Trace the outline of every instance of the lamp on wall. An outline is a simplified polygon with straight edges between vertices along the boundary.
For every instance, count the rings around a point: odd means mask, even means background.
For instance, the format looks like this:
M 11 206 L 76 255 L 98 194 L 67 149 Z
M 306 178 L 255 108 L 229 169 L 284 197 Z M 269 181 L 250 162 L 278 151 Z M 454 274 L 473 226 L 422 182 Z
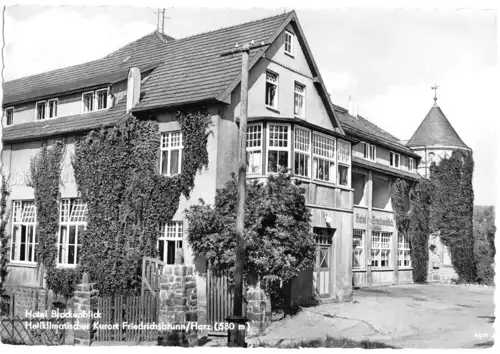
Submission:
M 326 225 L 327 223 L 330 227 L 332 225 L 333 221 L 331 217 L 327 216 L 325 218 Z

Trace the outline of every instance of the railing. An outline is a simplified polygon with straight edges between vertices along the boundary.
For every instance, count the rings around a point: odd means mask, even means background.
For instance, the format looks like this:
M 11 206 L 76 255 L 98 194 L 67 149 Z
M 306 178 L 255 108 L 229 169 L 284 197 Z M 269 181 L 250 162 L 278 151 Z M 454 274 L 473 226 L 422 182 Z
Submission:
M 28 345 L 61 345 L 65 343 L 66 325 L 65 327 L 66 320 L 63 318 L 21 318 L 17 316 L 12 317 L 2 316 L 0 327 L 0 336 L 3 344 Z

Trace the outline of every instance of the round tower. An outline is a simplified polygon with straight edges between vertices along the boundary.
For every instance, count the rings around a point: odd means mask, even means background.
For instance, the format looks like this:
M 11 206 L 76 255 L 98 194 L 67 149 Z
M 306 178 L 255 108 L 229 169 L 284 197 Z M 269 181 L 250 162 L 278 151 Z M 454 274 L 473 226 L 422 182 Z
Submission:
M 461 139 L 441 109 L 437 104 L 437 97 L 435 93 L 434 103 L 427 115 L 415 132 L 407 144 L 414 152 L 421 156 L 421 160 L 418 166 L 418 172 L 425 178 L 429 178 L 429 169 L 432 162 L 439 164 L 442 158 L 450 157 L 453 151 L 457 149 L 462 149 L 471 150 Z M 437 91 L 437 85 L 432 88 Z

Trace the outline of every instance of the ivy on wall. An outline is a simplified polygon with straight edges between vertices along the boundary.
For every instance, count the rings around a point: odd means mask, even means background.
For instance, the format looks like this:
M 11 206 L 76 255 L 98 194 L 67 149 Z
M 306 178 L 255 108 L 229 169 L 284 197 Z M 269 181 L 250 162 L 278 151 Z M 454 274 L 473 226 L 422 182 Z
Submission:
M 414 282 L 426 282 L 429 256 L 429 235 L 434 232 L 439 233 L 442 243 L 449 248 L 451 255 L 451 261 L 461 281 L 468 282 L 476 282 L 476 261 L 474 257 L 473 216 L 473 203 L 474 199 L 472 186 L 473 162 L 472 153 L 464 150 L 455 150 L 450 158 L 442 159 L 439 165 L 432 163 L 430 179 L 424 179 L 410 186 L 405 180 L 397 180 L 393 185 L 392 200 L 396 216 L 398 232 L 409 236 Z M 404 199 L 407 194 L 410 200 L 409 208 L 404 207 Z
M 452 264 L 459 277 L 459 281 L 470 282 L 475 282 L 477 273 L 474 255 L 473 216 L 473 207 L 474 197 L 472 185 L 472 178 L 474 165 L 472 152 L 463 150 L 455 150 L 450 158 L 443 159 L 439 165 L 431 164 L 430 178 L 435 187 L 435 194 L 431 214 L 431 226 L 434 232 L 439 232 L 440 238 L 444 245 L 448 247 L 450 251 Z
M 131 117 L 122 125 L 89 133 L 75 144 L 75 153 L 72 160 L 78 190 L 88 207 L 87 229 L 82 235 L 81 264 L 102 294 L 122 294 L 139 292 L 141 285 L 141 263 L 144 256 L 156 257 L 159 225 L 170 221 L 178 208 L 181 195 L 189 198 L 197 171 L 208 166 L 207 132 L 210 122 L 210 117 L 203 108 L 192 112 L 178 112 L 176 117 L 181 126 L 184 148 L 180 174 L 170 177 L 161 175 L 158 170 L 160 135 L 157 122 L 149 120 L 143 121 Z
M 410 254 L 412 265 L 412 274 L 414 282 L 419 283 L 423 283 L 427 281 L 428 262 L 429 258 L 428 249 L 428 243 L 430 232 L 430 215 L 433 191 L 433 186 L 431 182 L 425 179 L 411 184 L 402 179 L 397 179 L 392 186 L 392 192 L 391 196 L 393 205 L 398 233 L 403 235 L 408 238 L 411 250 Z
M 7 200 L 10 194 L 10 190 L 8 187 L 9 183 L 8 179 L 2 176 L 2 182 L 0 186 L 1 190 L 0 201 L 0 296 L 5 292 L 5 281 L 8 274 L 8 265 L 10 257 L 8 244 L 9 240 L 9 236 L 6 231 L 6 227 L 8 219 L 6 208 L 7 204 Z

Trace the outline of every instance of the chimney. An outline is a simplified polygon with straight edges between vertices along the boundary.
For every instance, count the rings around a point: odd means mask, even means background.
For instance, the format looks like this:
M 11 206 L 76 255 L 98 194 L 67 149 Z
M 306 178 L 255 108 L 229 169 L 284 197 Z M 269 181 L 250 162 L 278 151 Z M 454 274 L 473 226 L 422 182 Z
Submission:
M 127 89 L 127 100 L 126 109 L 127 113 L 136 105 L 139 103 L 140 95 L 141 81 L 141 77 L 140 68 L 134 67 L 129 70 Z
M 351 99 L 351 95 L 349 95 L 348 111 L 349 115 L 350 115 L 357 118 L 357 105 L 355 101 Z

